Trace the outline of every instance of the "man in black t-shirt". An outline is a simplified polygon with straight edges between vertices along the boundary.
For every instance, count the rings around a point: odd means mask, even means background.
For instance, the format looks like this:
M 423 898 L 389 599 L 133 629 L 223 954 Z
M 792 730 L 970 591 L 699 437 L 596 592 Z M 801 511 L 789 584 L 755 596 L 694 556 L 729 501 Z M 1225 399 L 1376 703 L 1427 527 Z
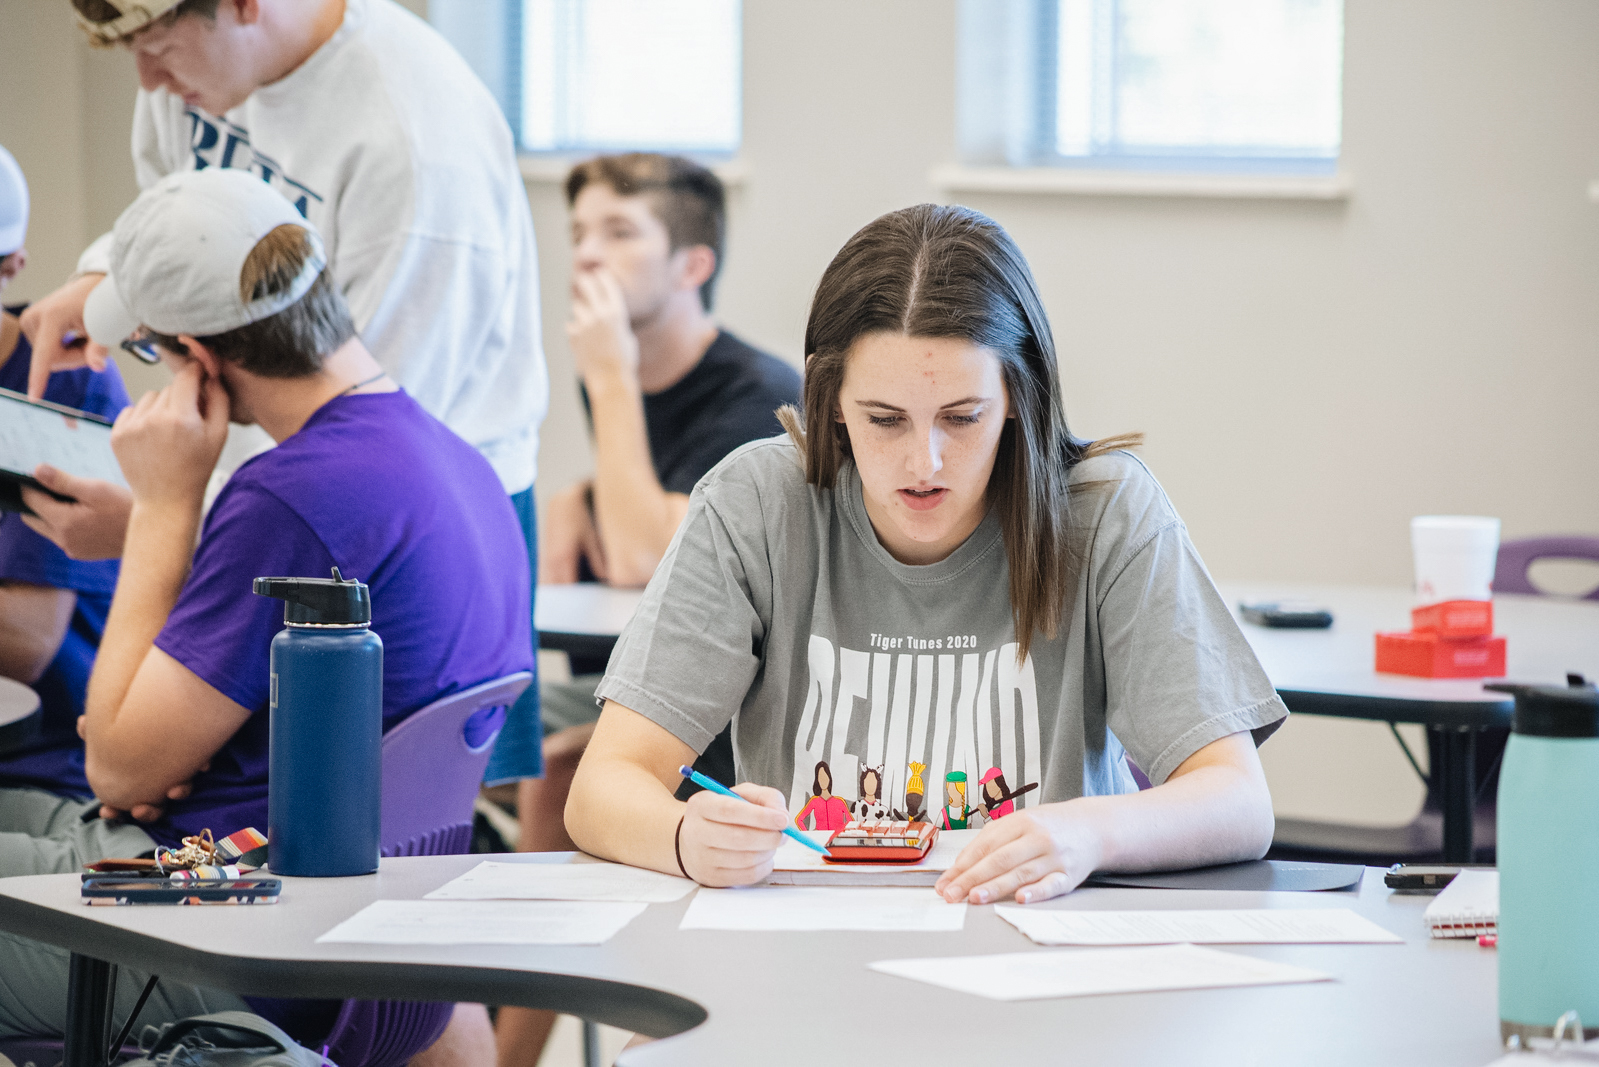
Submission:
M 599 157 L 575 167 L 565 185 L 572 218 L 575 267 L 568 332 L 594 434 L 596 475 L 555 495 L 547 509 L 540 552 L 540 581 L 559 584 L 591 577 L 620 587 L 646 585 L 683 517 L 693 485 L 725 455 L 743 443 L 781 432 L 773 411 L 780 405 L 799 402 L 800 377 L 792 367 L 747 345 L 717 325 L 710 311 L 724 243 L 725 216 L 722 184 L 709 170 L 680 157 L 641 153 Z
M 571 211 L 575 267 L 568 333 L 593 432 L 596 474 L 556 494 L 544 508 L 539 557 L 540 583 L 568 583 L 591 578 L 616 586 L 646 585 L 687 510 L 689 494 L 698 480 L 738 445 L 782 432 L 773 412 L 782 405 L 800 403 L 800 376 L 790 365 L 749 346 L 718 326 L 710 311 L 724 244 L 725 215 L 723 186 L 711 171 L 680 157 L 643 153 L 600 157 L 574 167 L 564 186 Z M 594 694 L 604 663 L 575 663 L 572 683 L 543 684 L 541 695 L 546 778 L 519 783 L 520 848 L 529 851 L 572 849 L 562 818 L 571 778 L 598 717 Z M 536 1063 L 552 1014 L 504 1008 L 498 1021 L 500 1065 Z

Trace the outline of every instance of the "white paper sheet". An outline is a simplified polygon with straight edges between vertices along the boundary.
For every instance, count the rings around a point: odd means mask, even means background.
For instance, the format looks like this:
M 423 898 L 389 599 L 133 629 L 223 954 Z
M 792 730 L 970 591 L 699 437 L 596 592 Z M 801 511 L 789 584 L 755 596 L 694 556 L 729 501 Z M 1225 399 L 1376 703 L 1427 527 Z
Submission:
M 679 900 L 696 886 L 688 879 L 621 864 L 605 862 L 521 863 L 487 861 L 424 896 L 428 900 L 548 900 L 665 903 Z
M 689 905 L 679 928 L 754 931 L 815 931 L 828 930 L 948 932 L 962 929 L 967 905 L 947 903 L 929 888 L 757 887 L 734 889 L 701 889 Z
M 820 854 L 786 838 L 777 850 L 774 862 L 774 871 L 805 871 L 823 869 L 839 871 L 866 871 L 889 872 L 919 870 L 942 871 L 948 869 L 960 852 L 977 834 L 978 830 L 941 830 L 927 856 L 917 864 L 853 863 L 830 863 Z M 825 844 L 832 831 L 800 831 L 819 844 Z
M 645 910 L 647 904 L 618 902 L 471 901 L 381 900 L 372 904 L 318 938 L 317 943 L 410 944 L 508 944 L 595 945 L 604 943 Z
M 995 1000 L 1007 1001 L 1121 993 L 1326 981 L 1332 976 L 1308 969 L 1185 944 L 1148 947 L 1093 949 L 958 957 L 887 960 L 870 964 L 869 969 Z
M 994 911 L 1039 945 L 1148 945 L 1174 943 L 1257 944 L 1333 943 L 1403 943 L 1403 939 L 1348 909 L 1155 910 L 1123 911 L 1052 910 L 1000 905 Z

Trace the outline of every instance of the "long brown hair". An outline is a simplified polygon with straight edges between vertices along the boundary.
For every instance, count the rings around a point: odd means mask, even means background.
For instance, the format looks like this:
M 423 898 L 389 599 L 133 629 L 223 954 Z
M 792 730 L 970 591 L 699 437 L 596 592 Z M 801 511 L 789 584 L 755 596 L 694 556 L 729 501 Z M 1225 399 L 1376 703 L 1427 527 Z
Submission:
M 888 332 L 915 337 L 960 339 L 992 350 L 998 357 L 1011 406 L 988 487 L 989 502 L 998 512 L 1009 566 L 1010 590 L 1019 660 L 1026 657 L 1033 635 L 1056 636 L 1076 573 L 1069 540 L 1068 476 L 1074 465 L 1091 456 L 1142 443 L 1136 433 L 1093 442 L 1078 441 L 1069 432 L 1061 396 L 1055 345 L 1039 292 L 1023 255 L 1005 230 L 987 216 L 963 207 L 922 204 L 883 215 L 857 232 L 829 263 L 813 298 L 805 335 L 804 416 L 787 406 L 778 415 L 803 454 L 808 483 L 831 489 L 851 448 L 845 425 L 834 420 L 848 355 L 856 341 L 869 333 Z

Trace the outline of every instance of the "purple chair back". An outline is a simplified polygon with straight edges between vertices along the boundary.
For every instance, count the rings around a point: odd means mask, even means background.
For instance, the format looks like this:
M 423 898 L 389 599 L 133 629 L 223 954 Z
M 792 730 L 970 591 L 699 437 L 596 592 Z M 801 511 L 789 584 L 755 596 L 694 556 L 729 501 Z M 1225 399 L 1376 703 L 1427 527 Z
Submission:
M 1503 542 L 1499 548 L 1492 588 L 1497 593 L 1546 595 L 1531 582 L 1528 572 L 1531 565 L 1541 559 L 1573 559 L 1599 562 L 1599 537 L 1585 536 L 1549 536 Z M 1599 586 L 1581 598 L 1588 600 L 1599 600 Z
M 419 710 L 386 733 L 382 741 L 382 785 L 381 852 L 383 856 L 445 855 L 466 853 L 470 844 L 474 802 L 506 710 L 532 681 L 530 672 L 519 672 L 445 697 Z

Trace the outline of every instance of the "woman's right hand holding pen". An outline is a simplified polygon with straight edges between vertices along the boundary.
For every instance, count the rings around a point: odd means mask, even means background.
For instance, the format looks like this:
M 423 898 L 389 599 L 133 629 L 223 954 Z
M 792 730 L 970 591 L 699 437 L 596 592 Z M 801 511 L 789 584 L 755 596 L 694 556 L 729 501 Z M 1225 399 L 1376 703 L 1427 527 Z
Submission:
M 773 788 L 747 783 L 732 787 L 744 800 L 719 795 L 705 789 L 688 799 L 677 843 L 683 872 L 703 886 L 718 887 L 749 885 L 764 879 L 773 869 L 775 853 L 783 839 L 782 830 L 790 823 L 784 794 Z

